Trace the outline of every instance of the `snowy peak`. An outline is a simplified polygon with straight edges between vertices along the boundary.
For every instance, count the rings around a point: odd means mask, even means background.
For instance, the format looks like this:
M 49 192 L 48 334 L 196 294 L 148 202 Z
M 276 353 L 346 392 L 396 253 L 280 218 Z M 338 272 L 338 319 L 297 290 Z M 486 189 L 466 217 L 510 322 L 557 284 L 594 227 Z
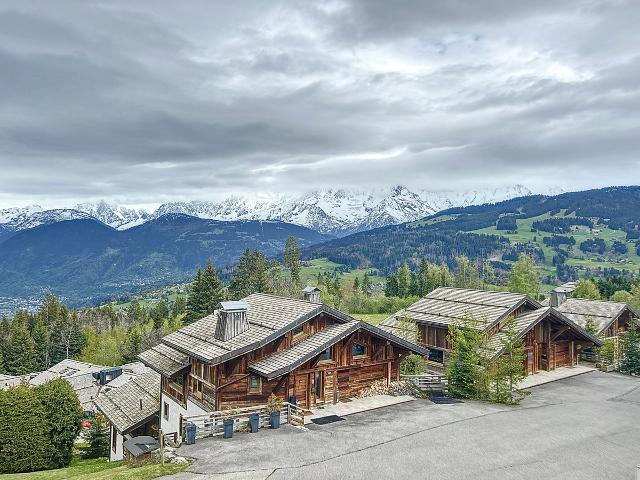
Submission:
M 8 224 L 11 229 L 18 231 L 36 227 L 42 225 L 47 225 L 64 221 L 83 219 L 93 219 L 92 216 L 74 209 L 55 209 L 51 210 L 45 210 L 33 213 L 20 222 L 12 222 Z
M 0 224 L 18 224 L 25 221 L 27 218 L 35 213 L 43 211 L 42 207 L 38 205 L 30 205 L 32 206 L 10 208 L 4 209 L 0 209 Z
M 149 218 L 149 214 L 143 210 L 136 210 L 103 201 L 95 203 L 85 203 L 79 204 L 74 208 L 78 211 L 85 213 L 114 228 L 119 229 L 127 229 L 145 222 Z

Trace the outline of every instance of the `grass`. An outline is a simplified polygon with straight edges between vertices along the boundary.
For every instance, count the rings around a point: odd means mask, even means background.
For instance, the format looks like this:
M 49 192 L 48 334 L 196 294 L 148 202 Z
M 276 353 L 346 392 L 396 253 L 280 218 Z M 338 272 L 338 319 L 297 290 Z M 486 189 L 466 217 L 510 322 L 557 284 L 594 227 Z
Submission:
M 596 225 L 593 230 L 583 226 L 574 227 L 571 233 L 565 235 L 575 238 L 576 244 L 568 250 L 569 256 L 566 263 L 582 270 L 589 268 L 612 268 L 635 271 L 640 267 L 640 258 L 636 252 L 635 243 L 627 241 L 625 232 L 611 229 L 603 225 Z M 553 249 L 543 244 L 542 237 L 553 235 L 547 232 L 532 232 L 531 228 L 534 221 L 547 219 L 552 217 L 547 213 L 539 216 L 523 219 L 517 219 L 517 233 L 511 233 L 499 230 L 493 226 L 473 231 L 477 233 L 499 235 L 508 238 L 512 244 L 517 243 L 533 242 L 543 250 L 545 255 L 545 262 L 540 267 L 540 274 L 552 274 L 556 272 L 552 264 L 552 260 L 555 253 Z M 579 248 L 581 242 L 594 238 L 603 238 L 607 244 L 607 252 L 603 255 L 583 253 Z M 615 239 L 627 244 L 628 254 L 613 254 L 610 250 L 611 245 Z M 561 213 L 552 218 L 562 218 Z
M 189 465 L 179 465 L 167 463 L 163 466 L 159 464 L 148 464 L 137 467 L 131 467 L 121 462 L 109 462 L 104 459 L 78 459 L 73 461 L 69 467 L 60 469 L 26 473 L 1 475 L 3 480 L 81 480 L 146 480 L 177 473 L 182 471 Z
M 357 275 L 361 282 L 365 273 L 368 273 L 372 283 L 379 283 L 384 282 L 385 278 L 379 275 L 377 270 L 373 269 L 353 269 L 345 272 L 345 266 L 331 261 L 326 258 L 320 258 L 307 261 L 301 270 L 301 281 L 315 284 L 318 274 L 324 275 L 325 273 L 334 274 L 343 282 L 352 283 Z
M 393 313 L 371 314 L 361 314 L 352 314 L 353 317 L 357 319 L 363 320 L 368 323 L 373 325 L 377 325 L 384 320 L 389 317 Z

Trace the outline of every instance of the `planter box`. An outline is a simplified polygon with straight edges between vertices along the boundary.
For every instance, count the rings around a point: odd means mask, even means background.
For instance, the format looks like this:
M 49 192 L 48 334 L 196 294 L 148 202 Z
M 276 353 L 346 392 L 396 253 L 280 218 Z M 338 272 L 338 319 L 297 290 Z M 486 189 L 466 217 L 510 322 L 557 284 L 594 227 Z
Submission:
M 270 424 L 272 429 L 276 429 L 280 428 L 280 413 L 281 412 L 278 411 L 270 413 Z

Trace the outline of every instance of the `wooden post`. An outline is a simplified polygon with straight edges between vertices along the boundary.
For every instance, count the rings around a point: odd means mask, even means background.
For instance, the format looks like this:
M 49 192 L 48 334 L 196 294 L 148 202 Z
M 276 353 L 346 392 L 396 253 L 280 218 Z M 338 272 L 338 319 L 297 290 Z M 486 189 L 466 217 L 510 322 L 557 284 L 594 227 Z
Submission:
M 161 461 L 161 465 L 164 466 L 164 442 L 163 433 L 161 429 L 159 431 L 159 439 L 160 451 Z

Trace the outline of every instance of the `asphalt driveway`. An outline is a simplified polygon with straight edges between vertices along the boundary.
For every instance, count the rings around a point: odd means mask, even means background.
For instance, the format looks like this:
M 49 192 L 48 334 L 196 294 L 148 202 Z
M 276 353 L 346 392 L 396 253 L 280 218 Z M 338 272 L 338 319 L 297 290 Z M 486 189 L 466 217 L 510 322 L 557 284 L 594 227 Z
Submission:
M 442 405 L 420 400 L 348 416 L 342 421 L 302 429 L 286 426 L 278 430 L 265 429 L 256 434 L 237 434 L 231 441 L 219 438 L 199 440 L 196 445 L 180 447 L 180 454 L 197 459 L 188 471 L 171 478 L 177 480 L 218 478 L 239 479 L 395 479 L 582 479 L 635 479 L 636 466 L 640 464 L 640 379 L 598 372 L 593 372 L 533 388 L 519 407 L 506 407 L 477 402 Z

